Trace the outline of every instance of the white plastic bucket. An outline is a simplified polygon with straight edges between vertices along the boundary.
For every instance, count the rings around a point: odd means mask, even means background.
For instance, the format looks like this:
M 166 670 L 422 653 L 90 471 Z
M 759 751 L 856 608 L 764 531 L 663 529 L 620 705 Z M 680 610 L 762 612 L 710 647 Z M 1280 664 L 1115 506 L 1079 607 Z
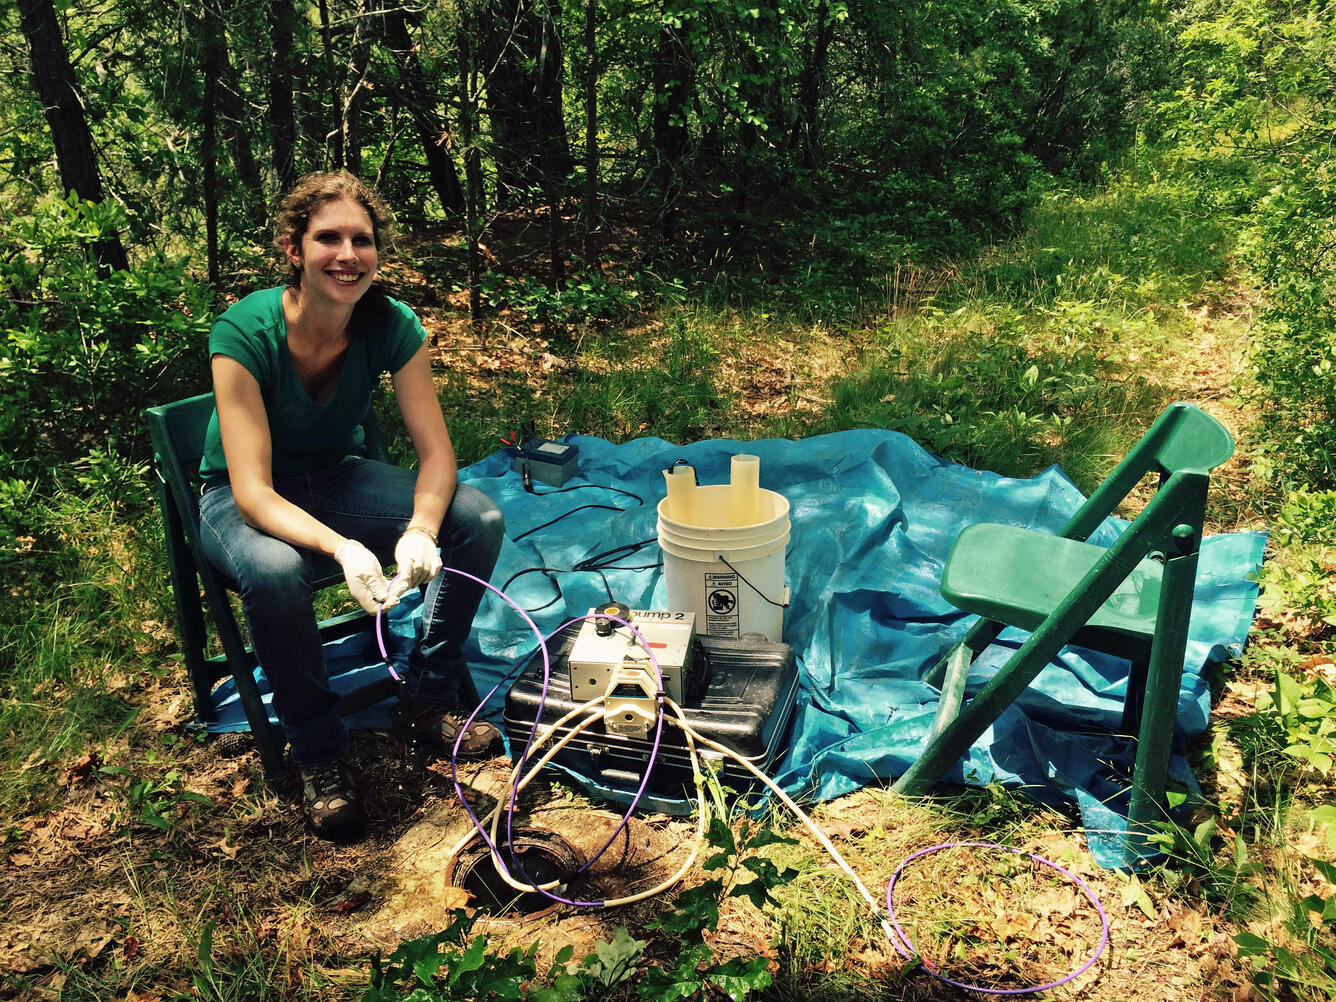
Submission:
M 730 485 L 698 486 L 692 513 L 699 524 L 676 521 L 666 516 L 667 498 L 658 505 L 658 537 L 664 560 L 664 575 L 669 609 L 695 613 L 698 631 L 712 636 L 734 638 L 753 632 L 762 634 L 775 643 L 781 640 L 784 608 L 789 598 L 784 582 L 785 554 L 790 532 L 789 501 L 778 493 L 759 488 L 755 507 L 762 520 L 750 525 L 737 526 L 727 525 L 732 516 Z

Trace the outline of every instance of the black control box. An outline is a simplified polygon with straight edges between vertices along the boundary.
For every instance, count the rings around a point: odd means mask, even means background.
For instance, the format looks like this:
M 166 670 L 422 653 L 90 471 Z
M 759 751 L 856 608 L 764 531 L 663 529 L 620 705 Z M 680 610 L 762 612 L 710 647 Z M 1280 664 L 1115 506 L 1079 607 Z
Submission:
M 522 445 L 513 456 L 513 470 L 534 480 L 553 487 L 561 487 L 576 473 L 578 462 L 578 445 L 548 439 L 530 439 Z

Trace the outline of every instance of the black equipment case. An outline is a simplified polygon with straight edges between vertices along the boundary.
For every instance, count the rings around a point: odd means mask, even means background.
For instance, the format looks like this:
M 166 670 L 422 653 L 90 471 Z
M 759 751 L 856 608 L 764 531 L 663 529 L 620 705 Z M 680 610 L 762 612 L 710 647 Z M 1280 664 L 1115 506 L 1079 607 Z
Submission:
M 698 636 L 695 662 L 705 669 L 697 672 L 683 709 L 687 722 L 700 734 L 731 748 L 766 774 L 788 744 L 798 684 L 796 659 L 792 647 L 754 634 L 740 640 Z M 607 733 L 601 720 L 581 731 L 553 761 L 616 792 L 633 793 L 638 788 L 653 745 L 653 731 L 646 740 Z M 689 755 L 682 730 L 674 724 L 672 710 L 665 711 L 659 751 L 646 791 L 671 798 L 694 798 Z M 531 733 L 542 693 L 543 667 L 541 653 L 535 654 L 507 694 L 504 715 L 512 757 L 521 756 Z M 557 634 L 549 643 L 551 665 L 550 682 L 541 724 L 552 724 L 584 701 L 572 700 L 568 658 L 580 625 L 575 623 Z M 697 744 L 702 761 L 719 761 L 722 784 L 740 792 L 750 788 L 758 781 L 738 762 Z M 546 743 L 530 757 L 537 759 L 552 745 Z M 557 741 L 568 731 L 564 728 L 550 740 Z M 570 729 L 578 726 L 583 716 L 571 720 Z

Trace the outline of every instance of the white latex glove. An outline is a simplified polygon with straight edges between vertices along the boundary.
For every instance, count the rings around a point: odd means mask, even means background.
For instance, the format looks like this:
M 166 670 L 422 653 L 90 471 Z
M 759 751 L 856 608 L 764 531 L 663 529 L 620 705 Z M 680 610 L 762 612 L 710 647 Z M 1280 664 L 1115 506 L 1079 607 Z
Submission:
M 379 562 L 373 553 L 357 540 L 347 538 L 337 549 L 334 556 L 342 569 L 351 594 L 366 612 L 375 616 L 382 606 L 392 606 L 397 599 L 390 601 L 389 586 Z
M 397 566 L 397 574 L 390 586 L 391 595 L 395 601 L 409 590 L 426 584 L 440 572 L 442 563 L 437 543 L 428 532 L 418 529 L 410 529 L 402 535 L 395 548 L 395 558 Z

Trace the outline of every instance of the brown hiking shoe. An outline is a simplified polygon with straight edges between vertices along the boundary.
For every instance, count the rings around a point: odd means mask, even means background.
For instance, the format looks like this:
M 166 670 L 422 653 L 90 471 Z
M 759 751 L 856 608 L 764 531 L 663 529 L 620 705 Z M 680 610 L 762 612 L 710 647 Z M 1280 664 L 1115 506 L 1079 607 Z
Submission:
M 352 780 L 349 769 L 342 760 L 334 760 L 321 766 L 300 770 L 305 814 L 309 828 L 319 837 L 335 841 L 351 841 L 362 833 L 366 818 L 361 799 Z
M 401 696 L 397 708 L 391 731 L 392 740 L 400 747 L 417 745 L 437 758 L 449 758 L 455 754 L 455 743 L 469 715 L 462 707 L 431 705 Z M 474 761 L 489 758 L 499 753 L 503 747 L 502 735 L 495 725 L 476 717 L 459 742 L 457 757 L 461 760 Z

